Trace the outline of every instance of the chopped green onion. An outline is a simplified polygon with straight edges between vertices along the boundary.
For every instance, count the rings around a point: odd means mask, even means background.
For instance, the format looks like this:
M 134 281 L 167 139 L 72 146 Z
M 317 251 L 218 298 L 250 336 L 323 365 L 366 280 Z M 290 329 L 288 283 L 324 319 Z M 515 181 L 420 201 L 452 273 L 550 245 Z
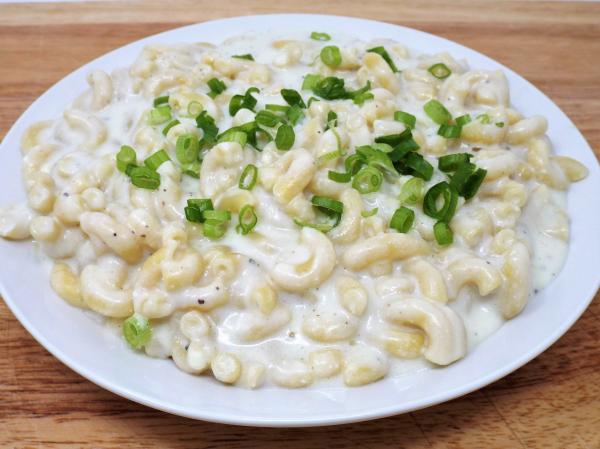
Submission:
M 396 172 L 392 163 L 387 154 L 381 151 L 377 150 L 370 146 L 366 145 L 364 146 L 360 146 L 355 149 L 356 153 L 362 156 L 366 161 L 368 165 L 387 171 L 392 174 L 395 174 Z
M 393 72 L 395 73 L 399 72 L 398 68 L 397 68 L 389 54 L 385 49 L 383 46 L 378 46 L 367 50 L 367 52 L 370 52 L 378 54 L 385 60 Z
M 352 187 L 356 189 L 359 193 L 364 194 L 375 192 L 379 190 L 383 181 L 383 176 L 381 172 L 376 168 L 371 166 L 365 166 L 358 171 L 354 177 L 352 183 Z
M 325 131 L 331 128 L 337 127 L 337 115 L 335 112 L 330 110 L 327 115 Z
M 214 98 L 221 93 L 226 90 L 226 84 L 222 81 L 216 78 L 211 78 L 207 83 L 211 93 L 207 94 L 212 98 Z
M 243 235 L 247 235 L 256 226 L 257 222 L 257 216 L 255 210 L 253 206 L 248 204 L 243 206 L 239 213 L 238 218 L 239 223 L 236 228 L 237 232 Z
M 239 110 L 244 108 L 253 111 L 257 103 L 257 99 L 251 95 L 252 93 L 259 92 L 259 89 L 255 87 L 251 87 L 247 89 L 244 95 L 234 95 L 231 99 L 229 105 L 229 112 L 230 116 L 234 116 Z
M 201 210 L 197 208 L 188 206 L 184 207 L 184 211 L 187 221 L 196 223 L 200 223 L 204 222 L 203 214 Z
M 248 139 L 247 133 L 240 130 L 236 127 L 225 131 L 219 138 L 217 142 L 235 142 L 239 144 L 243 147 L 247 143 Z
M 119 151 L 116 156 L 116 162 L 118 170 L 124 173 L 126 172 L 128 166 L 132 165 L 135 166 L 136 162 L 136 154 L 134 149 L 130 146 L 126 145 L 122 145 Z
M 366 162 L 363 157 L 359 154 L 354 154 L 347 157 L 344 163 L 346 171 L 353 176 L 366 164 Z
M 188 221 L 202 223 L 205 221 L 204 216 L 204 212 L 210 210 L 214 210 L 213 204 L 211 199 L 187 199 L 187 205 L 184 210 Z
M 410 174 L 412 174 L 425 180 L 425 181 L 429 181 L 433 174 L 433 166 L 419 154 L 414 152 L 410 152 L 406 157 L 404 161 L 405 166 L 409 169 Z
M 465 114 L 456 118 L 455 121 L 456 125 L 457 125 L 461 127 L 465 125 L 470 122 L 471 122 L 471 118 L 469 114 Z
M 197 117 L 203 110 L 203 106 L 200 102 L 196 101 L 192 101 L 188 103 L 187 111 L 189 116 L 193 117 Z
M 417 203 L 420 199 L 422 195 L 424 184 L 423 179 L 417 177 L 413 177 L 406 182 L 402 185 L 400 193 L 399 198 L 401 204 L 406 204 L 413 205 Z
M 505 123 L 504 125 L 504 122 L 496 122 L 495 125 L 500 128 L 504 127 Z
M 437 63 L 429 67 L 428 70 L 435 78 L 440 79 L 444 79 L 448 77 L 452 73 L 451 71 L 445 64 L 441 63 Z
M 342 172 L 328 171 L 328 178 L 333 181 L 340 183 L 346 183 L 351 181 L 352 175 L 351 173 Z
M 316 195 L 312 197 L 311 202 L 314 206 L 322 210 L 327 210 L 327 211 L 341 215 L 343 213 L 344 207 L 343 203 L 339 201 L 332 199 L 328 197 L 320 196 Z
M 309 227 L 317 230 L 321 232 L 325 233 L 329 231 L 334 228 L 337 224 L 333 224 L 336 222 L 326 223 L 310 223 L 296 218 L 293 220 L 296 225 L 303 227 Z
M 251 190 L 255 185 L 257 181 L 258 173 L 258 168 L 252 164 L 248 164 L 243 170 L 239 180 L 239 188 L 245 190 Z
M 164 95 L 166 96 L 161 96 L 154 99 L 153 102 L 153 106 L 156 107 L 161 105 L 166 104 L 169 102 L 169 95 Z
M 209 115 L 206 111 L 202 111 L 196 118 L 197 127 L 203 130 L 203 137 L 200 143 L 210 145 L 215 143 L 218 132 L 218 127 L 216 126 L 214 118 Z
M 394 229 L 401 233 L 405 233 L 409 231 L 413 224 L 415 217 L 414 211 L 408 208 L 402 206 L 396 210 L 393 215 L 390 222 L 390 228 Z
M 361 216 L 365 218 L 367 218 L 376 215 L 378 212 L 378 208 L 375 208 L 369 211 L 361 211 Z
M 293 145 L 295 141 L 295 135 L 293 127 L 289 125 L 283 124 L 277 130 L 275 141 L 276 147 L 280 150 L 286 151 L 290 149 Z
M 285 105 L 271 104 L 266 104 L 265 107 L 266 110 L 271 111 L 285 113 L 290 109 L 290 106 Z
M 411 128 L 415 128 L 416 124 L 416 117 L 413 115 L 403 111 L 396 111 L 394 114 L 394 120 L 404 123 L 407 127 Z
M 369 100 L 374 99 L 374 95 L 370 92 L 371 86 L 370 81 L 367 81 L 366 85 L 359 89 L 355 91 L 347 91 L 347 98 L 352 99 L 354 103 L 360 106 L 364 104 L 365 101 Z
M 203 218 L 206 220 L 212 220 L 227 221 L 231 219 L 231 214 L 229 211 L 221 210 L 207 210 L 203 211 Z
M 487 114 L 484 113 L 479 115 L 475 118 L 478 120 L 483 124 L 489 124 L 490 122 L 490 118 L 488 114 Z
M 442 221 L 438 221 L 433 227 L 434 233 L 435 238 L 438 244 L 443 246 L 448 245 L 453 243 L 453 233 L 448 224 Z
M 183 164 L 191 163 L 197 160 L 199 152 L 199 143 L 197 137 L 193 134 L 183 134 L 178 137 L 176 143 L 176 156 L 179 162 Z
M 445 124 L 441 124 L 439 128 L 437 134 L 444 137 L 448 139 L 453 138 L 459 138 L 461 134 L 462 127 L 458 125 Z
M 322 32 L 311 32 L 311 36 L 310 34 L 311 39 L 319 41 L 327 41 L 331 40 L 331 36 L 329 34 Z
M 487 174 L 487 170 L 480 168 L 478 168 L 475 172 L 470 175 L 466 182 L 463 186 L 460 193 L 466 200 L 468 200 L 475 196 L 484 179 Z
M 321 75 L 315 74 L 307 74 L 304 78 L 302 86 L 302 90 L 314 90 L 317 85 L 322 79 Z
M 425 214 L 440 221 L 449 222 L 455 213 L 458 197 L 457 191 L 451 185 L 444 181 L 443 181 L 430 188 L 425 195 L 423 203 L 423 210 Z M 443 203 L 440 205 L 440 201 Z
M 200 162 L 198 161 L 194 161 L 192 162 L 187 164 L 183 164 L 181 165 L 182 173 L 189 176 L 193 177 L 197 179 L 200 177 Z
M 394 134 L 382 136 L 375 138 L 375 143 L 384 143 L 394 147 L 402 142 L 407 139 L 412 137 L 411 129 L 407 128 L 402 132 L 398 134 Z
M 467 200 L 475 196 L 487 173 L 485 169 L 477 168 L 473 163 L 463 163 L 458 168 L 450 181 L 450 185 L 462 196 Z
M 243 54 L 239 55 L 232 55 L 232 58 L 241 59 L 247 60 L 254 61 L 254 57 L 250 54 Z
M 257 113 L 255 119 L 258 125 L 269 127 L 273 127 L 277 125 L 281 120 L 276 114 L 267 110 L 262 110 Z
M 419 145 L 413 140 L 412 136 L 403 140 L 393 148 L 393 151 L 389 153 L 389 157 L 392 162 L 396 162 L 399 161 L 406 156 L 409 152 L 419 150 Z
M 347 95 L 345 88 L 345 84 L 344 80 L 336 77 L 327 77 L 322 79 L 314 86 L 313 91 L 318 96 L 327 100 L 344 99 Z
M 346 98 L 352 99 L 354 103 L 358 105 L 362 105 L 366 101 L 375 97 L 369 90 L 371 89 L 371 85 L 370 81 L 367 81 L 366 85 L 359 89 L 355 91 L 346 91 Z
M 130 176 L 132 184 L 137 187 L 152 190 L 156 190 L 160 185 L 160 175 L 155 171 L 147 167 L 132 167 L 131 170 L 128 170 L 128 175 Z
M 290 89 L 282 89 L 281 94 L 285 101 L 291 106 L 297 105 L 302 108 L 306 108 L 306 105 L 303 100 L 300 94 L 296 90 Z
M 227 229 L 227 221 L 218 220 L 212 219 L 206 219 L 203 226 L 203 235 L 211 239 L 218 239 L 222 237 L 226 233 Z
M 449 122 L 452 118 L 449 112 L 438 100 L 432 99 L 426 103 L 423 107 L 426 114 L 436 123 L 441 125 Z
M 320 53 L 320 57 L 323 63 L 331 68 L 335 68 L 341 65 L 342 61 L 342 58 L 340 50 L 337 46 L 324 46 Z
M 326 163 L 339 157 L 343 155 L 340 149 L 336 149 L 336 150 L 326 153 L 318 157 L 316 161 L 317 166 L 322 166 L 326 164 Z
M 374 95 L 370 92 L 363 92 L 365 93 L 360 93 L 352 97 L 353 102 L 358 105 L 363 105 L 365 101 L 369 100 L 374 99 Z
M 163 163 L 170 160 L 170 159 L 167 153 L 163 148 L 150 156 L 144 160 L 144 165 L 152 170 L 156 171 Z
M 286 115 L 286 116 L 289 122 L 293 125 L 297 124 L 297 123 L 300 119 L 304 117 L 304 114 L 301 107 L 297 104 L 296 104 L 288 108 Z
M 130 346 L 135 349 L 140 349 L 148 343 L 152 337 L 152 328 L 147 318 L 137 313 L 135 313 L 124 321 L 122 327 L 123 335 Z
M 171 110 L 170 105 L 166 104 L 162 105 L 156 107 L 151 110 L 149 116 L 148 121 L 150 125 L 157 125 L 166 122 L 171 119 Z
M 456 171 L 460 165 L 464 164 L 469 162 L 472 155 L 468 153 L 456 153 L 443 156 L 438 159 L 438 169 L 444 172 L 449 172 Z
M 391 145 L 384 143 L 375 143 L 371 145 L 373 149 L 387 154 L 392 153 L 394 149 Z
M 329 231 L 339 224 L 344 208 L 343 204 L 339 201 L 326 197 L 314 195 L 311 202 L 315 208 L 333 220 L 329 223 L 308 223 L 302 220 L 294 219 L 294 221 L 297 225 L 311 227 L 322 232 L 327 232 Z
M 166 136 L 169 130 L 180 123 L 180 121 L 176 119 L 170 122 L 163 128 L 162 133 L 162 134 Z
M 187 200 L 187 205 L 191 207 L 195 207 L 201 210 L 202 211 L 209 210 L 213 210 L 214 208 L 212 201 L 210 198 L 192 198 Z

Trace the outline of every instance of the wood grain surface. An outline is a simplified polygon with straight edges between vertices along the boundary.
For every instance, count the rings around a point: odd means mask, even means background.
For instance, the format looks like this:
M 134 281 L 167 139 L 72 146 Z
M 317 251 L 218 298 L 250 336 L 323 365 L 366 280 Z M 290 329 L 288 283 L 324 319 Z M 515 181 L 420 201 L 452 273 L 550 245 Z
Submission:
M 546 352 L 516 372 L 486 388 L 459 399 L 421 411 L 365 423 L 326 428 L 298 429 L 260 429 L 212 424 L 172 416 L 125 400 L 92 384 L 56 360 L 29 335 L 0 301 L 0 448 L 282 448 L 537 448 L 600 449 L 600 302 L 597 298 L 570 331 Z M 273 12 L 316 12 L 371 18 L 408 26 L 446 37 L 485 53 L 519 72 L 551 97 L 573 120 L 599 155 L 600 137 L 600 2 L 468 2 L 460 0 L 435 2 L 378 0 L 305 0 L 293 2 L 280 0 L 226 1 L 165 1 L 10 4 L 0 5 L 0 136 L 4 135 L 17 117 L 45 90 L 69 72 L 101 54 L 138 38 L 183 25 L 223 17 Z M 9 262 L 0 256 L 0 267 Z

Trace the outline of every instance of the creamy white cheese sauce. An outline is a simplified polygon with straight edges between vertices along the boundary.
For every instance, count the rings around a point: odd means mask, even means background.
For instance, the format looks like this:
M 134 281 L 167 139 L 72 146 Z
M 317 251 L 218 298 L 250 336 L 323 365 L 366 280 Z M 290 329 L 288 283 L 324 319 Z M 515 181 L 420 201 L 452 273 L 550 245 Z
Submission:
M 366 270 L 358 273 L 357 277 L 368 291 L 369 301 L 364 317 L 357 317 L 340 307 L 335 282 L 341 274 L 354 274 L 338 266 L 323 284 L 303 295 L 278 290 L 278 307 L 272 312 L 271 321 L 284 324 L 258 341 L 245 341 L 247 333 L 266 324 L 249 312 L 245 302 L 259 281 L 266 279 L 278 262 L 299 263 L 311 258 L 312 248 L 300 244 L 300 235 L 291 218 L 268 190 L 258 185 L 252 192 L 257 200 L 258 224 L 252 234 L 246 237 L 230 230 L 219 243 L 240 256 L 239 272 L 229 288 L 230 302 L 209 313 L 215 324 L 215 340 L 218 350 L 236 353 L 243 359 L 261 362 L 268 366 L 275 361 L 288 360 L 308 361 L 309 353 L 317 349 L 334 347 L 347 355 L 364 346 L 375 347 L 388 323 L 379 314 L 380 297 L 372 275 Z M 111 160 L 121 145 L 132 141 L 140 121 L 149 107 L 150 99 L 132 91 L 126 74 L 120 70 L 115 77 L 119 99 L 98 112 L 97 116 L 106 126 L 108 138 L 93 154 L 79 147 L 86 137 L 62 122 L 54 128 L 54 138 L 65 145 L 44 163 L 43 169 L 51 173 L 62 194 L 70 194 L 71 180 L 58 172 L 80 173 L 104 155 Z M 564 193 L 531 183 L 528 187 L 529 198 L 516 227 L 518 234 L 530 246 L 532 289 L 541 289 L 555 278 L 563 264 L 569 246 L 556 223 L 563 219 L 568 234 L 568 220 L 565 215 L 566 197 Z M 286 105 L 279 93 L 282 87 L 300 90 L 304 76 L 312 70 L 309 66 L 318 56 L 319 43 L 307 41 L 305 32 L 279 34 L 282 38 L 302 40 L 304 51 L 300 63 L 288 68 L 275 68 L 273 63 L 282 53 L 270 44 L 278 37 L 276 32 L 251 34 L 229 40 L 212 51 L 222 56 L 251 53 L 258 62 L 270 66 L 272 76 L 270 84 L 254 96 L 258 99 L 257 111 L 270 103 Z M 504 321 L 497 307 L 498 292 L 482 299 L 473 286 L 465 286 L 449 305 L 464 322 L 469 347 L 473 347 L 499 328 Z M 152 198 L 158 216 L 163 217 L 163 226 L 167 224 L 166 215 L 184 220 L 183 211 L 187 199 L 201 197 L 200 185 L 196 179 L 184 176 L 178 186 L 164 183 Z M 58 241 L 41 244 L 41 257 L 49 267 L 54 258 L 60 258 L 71 251 L 73 245 L 82 247 L 66 261 L 78 271 L 95 260 L 98 242 L 82 244 L 85 237 L 75 228 Z M 363 195 L 364 210 L 378 208 L 378 215 L 387 223 L 398 206 L 401 182 L 385 181 L 380 192 Z M 170 343 L 177 332 L 181 312 L 177 312 L 170 318 L 155 320 L 153 324 L 154 337 L 145 350 L 154 357 L 167 357 L 171 354 Z M 302 329 L 306 318 L 326 316 L 342 330 L 347 329 L 349 337 L 331 343 L 318 343 L 306 336 Z M 127 216 L 130 198 L 138 195 L 140 202 L 152 194 L 132 187 L 123 175 L 111 178 L 106 189 L 116 201 L 111 205 L 114 215 Z M 431 364 L 421 357 L 413 360 L 388 357 L 390 376 L 401 377 L 407 373 L 429 368 Z M 406 87 L 398 96 L 401 109 L 416 115 L 419 121 L 427 119 L 422 107 L 423 102 L 408 93 Z M 202 287 L 169 293 L 176 309 L 194 302 Z M 367 44 L 358 44 L 355 38 L 336 36 L 326 44 L 363 50 Z M 251 83 L 236 79 L 227 81 L 227 93 L 243 94 Z M 431 229 L 435 221 L 416 208 L 416 229 Z M 491 264 L 499 267 L 502 261 L 497 257 L 486 255 L 489 239 L 474 249 Z M 216 124 L 223 131 L 231 126 L 233 118 L 225 110 Z M 190 241 L 190 246 L 201 252 L 207 248 L 207 241 L 200 235 Z M 414 67 L 415 59 L 395 59 L 400 70 Z M 365 144 L 362 136 L 349 133 L 349 147 Z M 389 278 L 405 276 L 400 263 L 396 262 Z M 445 256 L 449 260 L 433 262 L 441 267 L 463 254 L 459 251 Z M 427 141 L 437 138 L 435 126 L 424 130 Z M 107 319 L 107 330 L 120 333 L 117 321 Z M 183 195 L 173 204 L 169 199 L 175 188 L 180 188 Z M 174 168 L 169 161 L 159 169 L 161 176 Z M 182 124 L 195 128 L 194 119 L 180 118 Z M 474 117 L 484 109 L 472 107 L 465 110 Z M 436 170 L 431 185 L 446 178 Z M 335 378 L 318 385 L 338 385 L 341 379 Z M 129 268 L 131 273 L 138 273 L 143 261 Z M 437 167 L 437 157 L 428 154 L 427 160 Z M 479 203 L 474 199 L 464 210 L 474 209 Z M 302 140 L 301 125 L 296 125 L 297 138 Z M 338 258 L 347 246 L 337 244 Z M 422 296 L 417 284 L 411 296 Z M 351 79 L 348 88 L 362 87 Z M 350 73 L 341 72 L 335 75 L 349 79 Z M 151 153 L 138 152 L 141 161 Z M 350 105 L 350 110 L 359 111 L 358 106 Z M 130 279 L 126 285 L 131 288 L 134 282 Z M 68 152 L 70 161 L 63 158 Z

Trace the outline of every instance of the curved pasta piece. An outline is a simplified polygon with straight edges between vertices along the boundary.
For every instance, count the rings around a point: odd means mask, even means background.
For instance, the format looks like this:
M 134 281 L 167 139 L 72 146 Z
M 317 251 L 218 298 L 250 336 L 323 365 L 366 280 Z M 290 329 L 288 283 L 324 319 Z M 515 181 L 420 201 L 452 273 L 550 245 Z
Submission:
M 92 90 L 92 102 L 91 106 L 93 110 L 99 110 L 105 107 L 112 101 L 113 89 L 112 78 L 105 72 L 101 70 L 95 70 L 87 75 L 87 81 Z
M 432 264 L 422 259 L 417 259 L 406 264 L 403 268 L 406 272 L 416 277 L 420 288 L 421 294 L 429 298 L 442 303 L 446 303 L 448 299 L 445 282 L 439 270 Z
M 271 273 L 272 280 L 282 289 L 293 292 L 302 292 L 320 285 L 329 277 L 335 266 L 336 262 L 336 254 L 332 243 L 324 234 L 314 229 L 308 227 L 304 227 L 301 232 L 301 243 L 310 249 L 311 254 L 308 260 L 296 265 L 291 264 L 281 260 L 277 262 Z
M 238 142 L 223 142 L 212 148 L 203 161 L 200 172 L 200 188 L 204 197 L 210 198 L 214 198 L 220 193 L 237 183 L 240 175 L 245 165 L 252 162 L 251 157 L 251 152 L 245 152 Z
M 84 300 L 89 308 L 105 316 L 119 318 L 129 317 L 133 312 L 133 305 L 131 291 L 123 287 L 123 285 L 127 277 L 127 268 L 121 261 L 112 261 L 104 265 L 97 265 L 91 264 L 86 266 L 83 270 L 80 277 L 81 293 Z
M 399 233 L 385 233 L 368 238 L 349 247 L 342 256 L 342 264 L 346 267 L 355 271 L 361 270 L 378 261 L 385 260 L 390 261 L 412 257 L 418 255 L 425 255 L 430 252 L 430 248 L 424 240 L 410 235 Z
M 73 109 L 64 111 L 63 115 L 67 123 L 73 128 L 81 130 L 85 136 L 81 144 L 84 149 L 89 150 L 95 149 L 107 140 L 107 131 L 105 123 L 94 115 L 81 111 Z
M 278 306 L 268 314 L 255 310 L 244 311 L 230 315 L 224 322 L 224 326 L 233 337 L 237 340 L 244 343 L 254 342 L 262 339 L 274 334 L 283 328 L 291 319 L 291 312 L 286 306 Z
M 33 215 L 27 207 L 21 205 L 14 207 L 4 208 L 0 210 L 0 236 L 7 239 L 18 240 L 23 240 L 30 237 L 30 225 Z
M 133 235 L 130 229 L 114 220 L 113 218 L 103 213 L 95 212 L 83 212 L 80 217 L 80 225 L 82 230 L 87 234 L 98 238 L 117 254 L 129 263 L 136 263 L 141 257 L 143 253 L 142 246 L 135 235 Z
M 335 243 L 350 243 L 355 241 L 360 236 L 363 204 L 361 196 L 355 189 L 347 189 L 342 192 L 339 199 L 344 204 L 344 211 L 340 223 L 328 233 L 330 237 Z
M 414 298 L 409 298 L 391 302 L 385 310 L 386 318 L 399 324 L 408 324 L 417 326 L 423 329 L 428 338 L 427 344 L 423 354 L 427 360 L 439 365 L 447 365 L 463 357 L 467 350 L 467 339 L 464 325 L 460 317 L 449 307 L 436 302 Z
M 290 201 L 297 195 L 302 192 L 309 183 L 316 170 L 315 160 L 311 153 L 304 149 L 300 148 L 288 152 L 275 163 L 275 167 L 279 175 L 273 186 L 273 194 L 278 201 L 284 204 Z
M 527 303 L 530 287 L 530 256 L 527 247 L 521 242 L 516 242 L 504 255 L 505 261 L 502 267 L 502 273 L 505 278 L 504 287 L 501 296 L 500 305 L 500 309 L 504 318 L 509 319 L 520 313 Z
M 358 329 L 358 322 L 354 317 L 343 310 L 336 311 L 324 309 L 316 309 L 314 312 L 310 312 L 303 320 L 302 325 L 302 332 L 315 341 L 328 343 L 346 340 L 355 335 Z
M 451 281 L 455 289 L 455 295 L 466 284 L 472 284 L 476 285 L 481 296 L 487 296 L 501 286 L 502 282 L 502 278 L 497 268 L 482 259 L 475 257 L 466 257 L 453 262 L 448 266 L 448 270 Z

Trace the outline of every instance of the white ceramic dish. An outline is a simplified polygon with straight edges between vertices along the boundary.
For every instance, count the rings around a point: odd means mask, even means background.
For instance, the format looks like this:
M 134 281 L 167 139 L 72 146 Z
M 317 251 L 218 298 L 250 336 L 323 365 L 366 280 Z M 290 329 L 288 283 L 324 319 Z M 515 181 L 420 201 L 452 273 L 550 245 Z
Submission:
M 572 218 L 571 245 L 564 269 L 551 285 L 534 297 L 521 315 L 503 325 L 501 329 L 471 351 L 466 358 L 449 367 L 418 372 L 399 378 L 388 378 L 361 388 L 327 387 L 293 390 L 271 387 L 252 391 L 224 386 L 209 377 L 194 377 L 180 371 L 170 362 L 132 353 L 115 335 L 104 331 L 97 318 L 67 305 L 54 294 L 31 244 L 0 241 L 2 266 L 0 272 L 0 292 L 15 315 L 34 337 L 55 356 L 74 370 L 102 387 L 142 404 L 183 416 L 217 422 L 262 426 L 304 426 L 337 424 L 371 419 L 406 412 L 439 403 L 476 390 L 510 373 L 541 353 L 565 333 L 586 308 L 597 290 L 600 278 L 600 202 L 590 200 L 600 194 L 600 169 L 591 149 L 574 125 L 556 105 L 527 81 L 500 64 L 474 51 L 444 39 L 418 31 L 383 23 L 351 18 L 314 15 L 266 15 L 219 20 L 180 28 L 143 39 L 104 55 L 65 77 L 34 102 L 9 131 L 0 147 L 3 162 L 0 166 L 0 205 L 25 199 L 21 186 L 19 140 L 24 130 L 32 122 L 56 116 L 86 87 L 85 76 L 91 69 L 100 68 L 108 71 L 132 62 L 144 45 L 150 42 L 176 43 L 197 40 L 217 43 L 228 37 L 249 31 L 269 29 L 300 29 L 351 33 L 365 40 L 378 37 L 395 39 L 422 53 L 447 51 L 457 58 L 465 58 L 472 67 L 504 70 L 509 80 L 513 105 L 526 115 L 541 113 L 548 118 L 550 136 L 558 153 L 572 156 L 586 165 L 590 171 L 588 179 L 572 185 L 569 195 L 569 213 Z

